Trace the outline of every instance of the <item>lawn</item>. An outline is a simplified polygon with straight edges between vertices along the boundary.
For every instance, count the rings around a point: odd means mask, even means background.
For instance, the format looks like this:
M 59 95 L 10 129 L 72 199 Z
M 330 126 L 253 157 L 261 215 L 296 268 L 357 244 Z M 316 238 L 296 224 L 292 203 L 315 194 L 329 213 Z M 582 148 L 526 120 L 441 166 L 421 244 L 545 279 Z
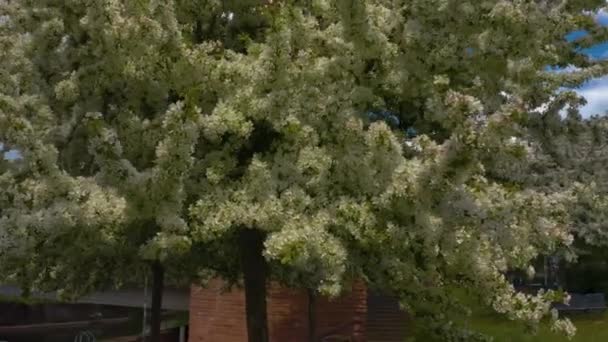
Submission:
M 547 325 L 543 325 L 537 335 L 532 335 L 526 332 L 522 326 L 498 316 L 492 315 L 482 317 L 474 316 L 469 319 L 469 326 L 488 335 L 493 336 L 495 342 L 563 342 L 569 341 L 576 342 L 603 342 L 608 341 L 608 313 L 602 314 L 578 314 L 571 317 L 572 320 L 577 328 L 577 334 L 573 339 L 569 340 L 565 337 L 551 332 Z
M 493 337 L 495 342 L 604 342 L 608 342 L 608 312 L 600 313 L 580 313 L 569 316 L 578 330 L 575 337 L 570 340 L 563 335 L 557 334 L 550 331 L 548 323 L 542 325 L 536 335 L 526 331 L 523 325 L 509 320 L 489 310 L 473 304 L 471 301 L 465 300 L 471 307 L 475 307 L 476 314 L 467 318 L 455 318 L 455 321 L 462 322 L 468 327 L 474 330 Z M 432 342 L 429 338 L 418 332 L 415 339 L 416 342 Z
M 553 333 L 546 324 L 542 326 L 536 335 L 527 332 L 522 325 L 493 314 L 481 316 L 474 316 L 469 318 L 467 324 L 468 327 L 484 334 L 494 337 L 494 342 L 604 342 L 608 341 L 608 313 L 602 314 L 577 314 L 571 318 L 577 328 L 577 333 L 575 337 L 569 340 L 565 336 Z M 420 341 L 431 342 L 427 337 L 420 333 L 415 338 L 416 342 Z

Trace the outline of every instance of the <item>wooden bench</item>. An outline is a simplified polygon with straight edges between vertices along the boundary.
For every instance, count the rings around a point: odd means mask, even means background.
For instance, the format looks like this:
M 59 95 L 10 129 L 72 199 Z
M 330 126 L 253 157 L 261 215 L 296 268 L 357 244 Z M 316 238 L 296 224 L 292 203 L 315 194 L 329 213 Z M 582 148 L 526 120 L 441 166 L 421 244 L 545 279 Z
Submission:
M 564 313 L 587 312 L 602 312 L 607 309 L 605 297 L 604 293 L 592 293 L 588 294 L 571 294 L 571 296 L 569 304 L 557 303 L 552 306 L 559 311 Z

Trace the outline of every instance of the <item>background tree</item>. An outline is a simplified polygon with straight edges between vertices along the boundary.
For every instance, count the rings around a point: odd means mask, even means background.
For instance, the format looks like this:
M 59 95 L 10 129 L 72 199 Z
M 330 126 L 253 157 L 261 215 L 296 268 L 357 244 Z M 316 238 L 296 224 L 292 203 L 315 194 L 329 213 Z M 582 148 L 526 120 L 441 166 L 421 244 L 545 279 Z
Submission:
M 606 72 L 604 66 L 572 52 L 602 34 L 585 11 L 602 7 L 603 1 L 536 2 L 486 1 L 481 4 L 445 0 L 371 1 L 123 1 L 110 0 L 70 1 L 41 0 L 5 2 L 8 18 L 1 26 L 0 139 L 22 152 L 24 168 L 3 173 L 1 274 L 29 289 L 57 290 L 74 295 L 130 279 L 151 267 L 156 281 L 153 335 L 158 337 L 161 281 L 164 270 L 175 272 L 173 278 L 189 280 L 199 268 L 234 282 L 242 280 L 246 294 L 249 341 L 267 341 L 265 290 L 268 280 L 312 288 L 334 296 L 351 280 L 363 279 L 371 286 L 394 292 L 413 315 L 429 319 L 429 327 L 453 340 L 460 337 L 446 314 L 460 307 L 449 291 L 455 287 L 469 288 L 497 311 L 530 323 L 538 322 L 558 295 L 550 291 L 534 297 L 517 294 L 502 274 L 509 268 L 526 268 L 537 255 L 570 243 L 564 194 L 512 186 L 525 151 L 527 113 L 542 104 L 557 106 L 568 100 L 554 91 Z M 581 41 L 567 42 L 562 36 L 577 28 L 589 28 L 591 36 Z M 556 75 L 545 71 L 545 65 L 580 66 L 576 73 Z M 572 334 L 570 322 L 555 319 L 555 327 Z
M 576 110 L 571 108 L 569 115 L 564 117 L 556 116 L 552 122 L 540 121 L 551 115 L 561 115 L 565 113 L 537 113 L 531 120 L 532 133 L 528 167 L 523 178 L 525 186 L 541 189 L 546 192 L 572 193 L 568 210 L 575 242 L 565 253 L 567 260 L 576 262 L 564 265 L 563 280 L 567 289 L 573 291 L 606 291 L 606 278 L 601 274 L 605 267 L 606 239 L 607 235 L 606 224 L 608 180 L 605 167 L 608 149 L 608 121 L 605 116 L 596 116 L 585 119 L 579 116 Z

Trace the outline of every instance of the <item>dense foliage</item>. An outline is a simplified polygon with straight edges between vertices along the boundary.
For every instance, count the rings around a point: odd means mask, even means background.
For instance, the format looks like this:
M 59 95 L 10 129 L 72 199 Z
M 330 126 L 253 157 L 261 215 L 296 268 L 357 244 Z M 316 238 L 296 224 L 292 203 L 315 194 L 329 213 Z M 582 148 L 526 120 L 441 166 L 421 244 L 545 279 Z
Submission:
M 465 286 L 500 313 L 531 323 L 538 322 L 558 295 L 549 291 L 533 298 L 516 293 L 502 274 L 508 269 L 526 269 L 534 257 L 572 242 L 567 213 L 569 193 L 517 186 L 525 173 L 529 123 L 555 121 L 564 104 L 575 110 L 579 100 L 572 93 L 555 91 L 605 73 L 605 65 L 574 52 L 606 34 L 587 13 L 605 5 L 603 0 L 538 1 L 374 0 L 301 1 L 137 0 L 24 0 L 3 2 L 0 37 L 0 140 L 23 155 L 18 167 L 4 168 L 0 180 L 0 275 L 29 289 L 59 289 L 73 295 L 138 277 L 149 261 L 161 261 L 181 280 L 206 273 L 238 281 L 244 268 L 242 232 L 253 231 L 263 238 L 263 252 L 272 279 L 336 295 L 349 280 L 364 278 L 371 286 L 395 293 L 413 315 L 429 319 L 430 327 L 454 340 L 461 338 L 445 315 L 456 307 L 449 288 Z M 562 37 L 573 29 L 587 29 L 592 35 L 570 43 Z M 550 73 L 546 65 L 580 67 L 572 73 Z M 555 328 L 573 332 L 570 322 L 555 319 Z M 539 123 L 535 132 L 551 132 Z M 534 112 L 541 104 L 549 109 Z
M 546 125 L 549 129 L 538 129 L 541 117 L 536 117 L 537 123 L 529 140 L 535 143 L 529 144 L 528 167 L 525 177 L 520 178 L 519 186 L 539 189 L 547 193 L 556 193 L 569 194 L 568 209 L 572 232 L 575 239 L 573 244 L 566 249 L 557 252 L 564 257 L 560 276 L 562 285 L 569 291 L 580 292 L 606 292 L 605 258 L 608 233 L 606 216 L 608 212 L 608 180 L 605 166 L 608 148 L 608 121 L 604 115 L 583 119 L 574 114 Z

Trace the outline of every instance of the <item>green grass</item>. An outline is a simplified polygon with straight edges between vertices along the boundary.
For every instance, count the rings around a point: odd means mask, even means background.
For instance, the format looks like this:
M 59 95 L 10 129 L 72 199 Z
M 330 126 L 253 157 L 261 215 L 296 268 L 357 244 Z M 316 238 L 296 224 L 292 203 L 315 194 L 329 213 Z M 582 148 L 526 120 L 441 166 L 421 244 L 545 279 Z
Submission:
M 570 317 L 577 328 L 577 334 L 573 339 L 569 340 L 564 336 L 551 332 L 547 324 L 543 324 L 536 335 L 526 331 L 522 325 L 508 320 L 502 317 L 496 315 L 480 316 L 474 316 L 469 319 L 468 326 L 476 330 L 493 337 L 495 342 L 565 342 L 569 341 L 574 342 L 603 342 L 608 341 L 608 313 L 602 314 L 580 314 Z
M 523 324 L 509 320 L 503 316 L 497 314 L 489 309 L 483 307 L 474 301 L 466 299 L 461 293 L 455 295 L 461 298 L 461 302 L 466 302 L 475 312 L 473 316 L 465 318 L 461 317 L 454 318 L 454 321 L 461 323 L 468 328 L 494 338 L 494 342 L 608 342 L 608 311 L 603 313 L 582 313 L 570 315 L 569 317 L 577 328 L 577 332 L 575 338 L 569 339 L 562 334 L 551 332 L 548 322 L 542 324 L 536 334 L 527 331 Z M 415 329 L 415 341 L 433 342 L 422 332 Z

